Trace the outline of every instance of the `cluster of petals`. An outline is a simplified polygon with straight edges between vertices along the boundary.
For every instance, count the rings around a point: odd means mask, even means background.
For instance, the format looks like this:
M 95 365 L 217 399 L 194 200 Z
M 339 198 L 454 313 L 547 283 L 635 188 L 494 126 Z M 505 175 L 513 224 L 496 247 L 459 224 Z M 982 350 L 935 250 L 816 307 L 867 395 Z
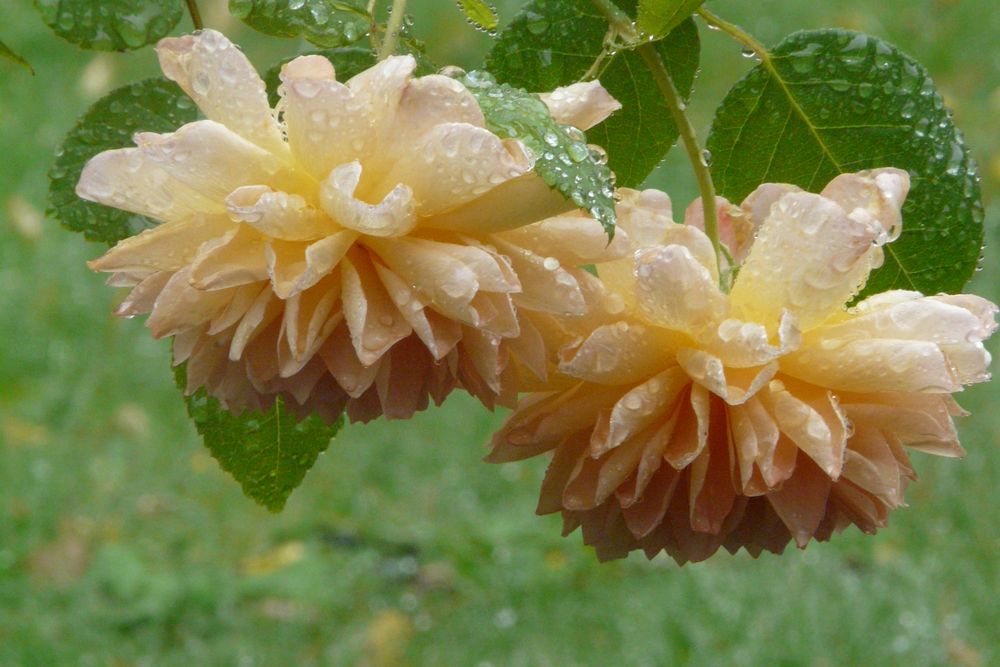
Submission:
M 721 290 L 715 251 L 698 224 L 703 216 L 699 202 L 688 211 L 688 225 L 673 224 L 669 198 L 657 191 L 624 191 L 617 215 L 632 252 L 596 267 L 608 294 L 589 317 L 591 328 L 573 338 L 569 331 L 557 356 L 561 380 L 525 396 L 492 441 L 491 461 L 515 461 L 551 451 L 552 457 L 541 491 L 538 513 L 561 512 L 567 534 L 578 527 L 601 559 L 619 558 L 641 548 L 650 557 L 664 551 L 680 563 L 705 559 L 719 549 L 781 552 L 791 540 L 802 548 L 852 524 L 869 533 L 884 525 L 890 511 L 903 503 L 904 488 L 914 476 L 907 449 L 947 456 L 962 455 L 952 418 L 962 412 L 950 396 L 968 384 L 986 380 L 990 358 L 982 343 L 994 330 L 995 305 L 971 294 L 926 296 L 910 291 L 888 291 L 851 304 L 883 257 L 883 245 L 898 236 L 909 179 L 904 171 L 885 169 L 836 177 L 819 195 L 781 184 L 762 185 L 739 206 L 718 200 L 731 256 L 740 261 L 731 291 Z
M 122 241 L 90 266 L 111 274 L 110 284 L 132 288 L 118 312 L 126 317 L 148 312 L 147 325 L 156 337 L 173 337 L 174 362 L 187 364 L 188 392 L 203 386 L 232 411 L 267 408 L 279 396 L 301 414 L 314 413 L 333 419 L 345 410 L 352 419 L 405 418 L 461 386 L 490 406 L 515 401 L 518 368 L 545 376 L 546 349 L 537 328 L 519 310 L 564 316 L 584 311 L 583 285 L 592 278 L 575 266 L 606 255 L 599 224 L 581 215 L 564 215 L 572 207 L 533 172 L 533 158 L 519 141 L 501 138 L 488 131 L 476 98 L 456 80 L 440 75 L 414 77 L 415 60 L 408 56 L 391 57 L 345 82 L 338 82 L 331 62 L 319 56 L 300 56 L 282 67 L 279 107 L 271 110 L 263 82 L 242 52 L 219 33 L 206 30 L 194 35 L 162 40 L 157 49 L 163 72 L 192 98 L 205 117 L 167 134 L 138 133 L 133 147 L 101 153 L 87 164 L 76 190 L 83 198 L 153 218 L 162 224 Z M 619 106 L 596 82 L 564 88 L 545 98 L 557 120 L 587 129 Z

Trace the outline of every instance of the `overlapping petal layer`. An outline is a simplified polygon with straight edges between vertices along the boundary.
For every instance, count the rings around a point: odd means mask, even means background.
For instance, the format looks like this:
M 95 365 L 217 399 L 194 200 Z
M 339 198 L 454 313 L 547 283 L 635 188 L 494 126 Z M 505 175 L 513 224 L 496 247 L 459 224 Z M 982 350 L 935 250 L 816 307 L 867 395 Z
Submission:
M 566 215 L 560 223 L 531 224 L 573 207 L 532 173 L 533 161 L 519 141 L 503 140 L 487 130 L 477 100 L 457 81 L 438 74 L 415 79 L 413 57 L 391 57 L 346 82 L 338 81 L 331 62 L 319 56 L 298 57 L 282 69 L 279 108 L 269 109 L 264 84 L 241 51 L 219 33 L 208 31 L 162 41 L 157 49 L 163 71 L 195 101 L 206 118 L 164 135 L 140 133 L 135 147 L 100 153 L 86 167 L 77 188 L 80 197 L 159 219 L 163 224 L 118 244 L 90 267 L 113 274 L 111 283 L 134 288 L 118 310 L 122 315 L 149 313 L 147 324 L 157 337 L 174 336 L 174 362 L 187 364 L 188 392 L 203 386 L 232 411 L 267 407 L 279 395 L 301 413 L 316 412 L 334 418 L 346 409 L 351 419 L 404 418 L 462 386 L 488 405 L 513 403 L 518 370 L 546 374 L 548 357 L 541 334 L 517 310 L 560 315 L 583 313 L 590 276 L 574 267 L 610 256 L 596 222 L 580 215 Z M 551 98 L 555 114 L 583 126 L 599 122 L 618 105 L 595 83 L 556 92 Z
M 641 548 L 651 557 L 664 550 L 679 562 L 704 559 L 719 549 L 781 552 L 791 540 L 801 547 L 852 524 L 869 533 L 886 524 L 888 513 L 903 503 L 903 491 L 913 476 L 906 447 L 952 457 L 962 454 L 951 417 L 962 413 L 950 396 L 966 384 L 986 380 L 989 357 L 982 343 L 994 331 L 996 307 L 980 297 L 887 292 L 847 306 L 882 260 L 882 245 L 897 236 L 909 178 L 904 172 L 888 169 L 838 177 L 818 196 L 784 185 L 763 185 L 739 207 L 718 201 L 731 256 L 743 260 L 729 295 L 722 291 L 711 245 L 698 227 L 700 206 L 688 210 L 695 225 L 673 225 L 668 201 L 663 193 L 624 191 L 618 221 L 631 242 L 632 256 L 597 265 L 600 277 L 621 306 L 619 314 L 599 309 L 590 313 L 590 329 L 564 345 L 560 355 L 564 385 L 526 396 L 493 440 L 490 461 L 509 461 L 553 452 L 537 511 L 562 513 L 566 532 L 582 527 L 585 542 L 594 546 L 602 559 L 617 558 Z

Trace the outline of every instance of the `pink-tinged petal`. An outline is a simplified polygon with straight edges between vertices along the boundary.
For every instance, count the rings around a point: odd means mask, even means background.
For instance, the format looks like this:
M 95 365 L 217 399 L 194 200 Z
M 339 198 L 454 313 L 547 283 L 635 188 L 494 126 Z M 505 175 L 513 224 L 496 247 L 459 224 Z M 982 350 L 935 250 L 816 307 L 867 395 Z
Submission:
M 386 291 L 370 261 L 359 252 L 341 261 L 343 283 L 342 294 L 344 315 L 351 334 L 351 340 L 359 360 L 366 366 L 374 364 L 397 342 L 412 332 L 411 327 L 401 315 Z
M 281 338 L 287 343 L 283 347 L 279 339 L 279 350 L 287 348 L 289 354 L 287 362 L 283 366 L 281 375 L 286 378 L 297 372 L 311 359 L 342 319 L 342 312 L 333 310 L 340 296 L 340 276 L 335 274 L 325 278 L 311 288 L 290 298 L 286 302 Z
M 757 322 L 772 330 L 776 329 L 783 311 L 787 309 L 795 315 L 804 331 L 821 323 L 839 310 L 864 285 L 869 273 L 881 260 L 881 250 L 876 243 L 884 240 L 885 234 L 878 222 L 858 209 L 849 213 L 831 200 L 808 193 L 790 192 L 773 204 L 769 215 L 759 228 L 757 237 L 733 287 L 730 297 L 734 310 L 740 319 Z
M 847 437 L 847 427 L 844 415 L 826 389 L 798 383 L 793 384 L 775 380 L 770 383 L 767 391 L 761 395 L 780 430 L 811 458 L 834 481 L 840 474 Z
M 334 167 L 357 160 L 366 155 L 366 138 L 369 132 L 369 119 L 370 109 L 365 101 L 358 99 L 347 85 L 337 82 L 332 64 L 323 56 L 314 55 L 299 57 L 283 66 L 280 76 L 282 83 L 279 89 L 282 99 L 280 105 L 291 151 L 297 162 L 317 180 L 324 179 Z
M 727 250 L 734 263 L 739 264 L 745 258 L 754 239 L 754 228 L 748 216 L 744 213 L 743 209 L 732 204 L 726 198 L 716 197 L 716 211 L 719 239 Z M 684 227 L 696 229 L 703 232 L 705 227 L 704 209 L 701 198 L 695 199 L 685 212 L 684 221 Z M 716 264 L 714 250 L 711 255 L 712 265 Z
M 648 535 L 659 526 L 673 497 L 674 492 L 682 474 L 670 467 L 660 467 L 650 481 L 641 497 L 633 504 L 622 509 L 623 518 L 629 530 L 635 537 L 640 539 Z
M 170 271 L 159 271 L 152 274 L 137 284 L 115 310 L 116 315 L 124 317 L 133 317 L 138 314 L 149 313 L 160 293 L 172 276 Z
M 550 188 L 536 173 L 530 172 L 519 177 L 505 181 L 482 195 L 462 205 L 421 221 L 422 226 L 478 235 L 502 232 L 566 213 L 576 208 L 565 196 Z
M 773 205 L 788 193 L 802 192 L 801 188 L 788 184 L 765 183 L 759 186 L 741 203 L 740 208 L 745 216 L 749 218 L 751 237 L 743 253 L 743 260 L 749 251 L 756 231 L 770 215 Z
M 294 241 L 307 241 L 319 239 L 339 230 L 325 213 L 309 205 L 302 196 L 283 192 L 276 192 L 265 186 L 254 185 L 241 187 L 232 192 L 226 199 L 226 205 L 232 219 L 245 224 L 272 238 Z
M 270 289 L 263 289 L 247 310 L 237 326 L 230 344 L 228 356 L 231 361 L 237 361 L 243 357 L 247 347 L 262 335 L 275 321 L 282 314 L 283 304 Z M 270 356 L 274 358 L 273 376 L 278 374 L 275 343 L 275 347 L 271 352 Z
M 885 233 L 887 241 L 893 241 L 900 235 L 902 222 L 900 212 L 909 190 L 909 176 L 907 172 L 892 168 L 885 168 L 854 174 L 842 174 L 834 178 L 820 194 L 836 202 L 846 211 L 853 214 L 858 208 L 865 211 L 871 219 L 878 221 Z
M 677 401 L 684 390 L 690 385 L 690 381 L 680 368 L 674 367 L 660 373 L 625 393 L 612 409 L 606 433 L 602 433 L 603 437 L 592 440 L 590 453 L 592 457 L 597 457 L 618 446 L 648 427 L 668 416 L 673 412 Z M 599 431 L 595 431 L 596 438 Z
M 616 207 L 618 218 L 618 227 L 624 229 L 628 235 L 634 250 L 662 245 L 666 231 L 673 223 L 671 200 L 666 193 L 653 189 L 640 191 L 624 188 L 617 191 L 620 199 Z
M 859 487 L 877 497 L 891 507 L 895 508 L 903 504 L 903 492 L 906 482 L 899 464 L 885 435 L 881 430 L 868 428 L 859 428 L 852 437 L 845 458 L 843 477 Z
M 276 119 L 269 106 L 264 83 L 242 51 L 220 33 L 213 30 L 203 30 L 193 35 L 162 39 L 156 48 L 161 67 L 166 77 L 176 82 L 195 102 L 208 119 L 220 122 L 236 133 L 278 156 L 287 155 L 287 148 Z
M 686 400 L 683 396 L 678 404 L 676 416 L 676 424 L 672 428 L 672 433 L 663 454 L 665 460 L 677 470 L 681 470 L 692 464 L 704 450 L 707 445 L 710 423 L 711 400 L 707 391 L 699 385 L 692 384 Z
M 273 189 L 291 192 L 310 192 L 315 188 L 307 178 L 276 158 L 273 154 L 235 133 L 222 124 L 208 119 L 187 124 L 170 134 L 140 133 L 134 136 L 142 157 L 167 172 L 170 176 L 210 199 L 222 202 L 236 189 L 244 185 L 267 185 Z
M 224 291 L 203 292 L 190 287 L 189 271 L 184 268 L 172 275 L 158 295 L 146 324 L 156 338 L 171 336 L 183 331 L 209 323 L 228 303 L 232 295 Z
M 320 185 L 320 203 L 322 208 L 337 224 L 367 235 L 381 237 L 396 237 L 405 235 L 416 226 L 417 220 L 412 193 L 408 185 L 400 183 L 384 196 L 378 204 L 370 204 L 355 197 L 355 192 L 361 178 L 362 168 L 358 161 L 337 166 Z
M 671 344 L 670 332 L 624 321 L 620 321 L 613 324 L 598 327 L 586 339 L 560 350 L 559 370 L 569 376 L 600 384 L 628 384 L 646 380 L 659 369 L 669 364 Z
M 429 131 L 414 145 L 409 146 L 407 150 L 393 154 L 393 162 L 366 191 L 366 197 L 377 201 L 398 184 L 404 183 L 412 190 L 417 214 L 426 217 L 457 207 L 484 194 L 498 185 L 527 173 L 533 165 L 518 142 L 506 142 L 485 129 L 464 123 L 440 123 Z
M 88 267 L 95 271 L 112 272 L 125 271 L 178 271 L 195 257 L 201 245 L 207 241 L 222 237 L 233 229 L 234 224 L 223 216 L 217 215 L 183 219 L 162 224 L 121 241 L 101 257 L 88 263 Z
M 82 172 L 76 188 L 76 194 L 81 198 L 166 222 L 178 222 L 192 217 L 223 213 L 224 209 L 217 200 L 212 200 L 174 178 L 166 171 L 149 160 L 139 148 L 124 148 L 100 153 L 89 160 Z
M 237 226 L 224 236 L 204 243 L 189 265 L 191 285 L 200 290 L 213 290 L 239 286 L 260 281 L 268 278 L 268 269 L 265 251 L 266 239 L 255 230 L 244 226 Z
M 841 400 L 841 406 L 850 420 L 857 428 L 868 427 L 892 433 L 907 447 L 935 455 L 950 457 L 960 457 L 966 454 L 959 443 L 952 417 L 955 412 L 954 400 L 945 395 L 919 394 L 879 394 L 853 395 L 845 394 Z
M 699 262 L 685 246 L 670 245 L 640 250 L 635 254 L 636 296 L 638 309 L 650 322 L 665 327 L 696 333 L 725 315 L 728 307 L 725 296 L 719 289 L 710 271 Z
M 534 253 L 546 257 L 552 257 L 557 261 L 568 266 L 604 262 L 625 257 L 629 252 L 628 236 L 623 230 L 617 229 L 613 240 L 609 243 L 607 235 L 601 225 L 591 217 L 582 214 L 553 217 L 537 223 L 502 233 L 499 237 L 514 245 L 531 249 Z
M 214 318 L 205 333 L 209 336 L 215 336 L 238 324 L 265 291 L 268 295 L 272 292 L 270 286 L 266 281 L 240 286 L 233 291 L 231 299 L 225 309 Z M 175 353 L 177 344 L 175 338 Z
M 557 88 L 550 93 L 545 93 L 538 95 L 546 105 L 554 120 L 559 123 L 574 126 L 582 130 L 587 130 L 606 119 L 614 112 L 621 109 L 621 104 L 610 95 L 597 80 L 582 82 Z
M 844 342 L 839 340 L 822 341 L 819 345 L 805 347 L 784 357 L 781 363 L 783 372 L 802 379 L 834 390 L 850 392 L 893 392 L 950 393 L 962 389 L 961 379 L 940 346 L 931 342 L 915 340 L 889 340 L 871 339 Z
M 342 322 L 332 333 L 318 353 L 339 386 L 352 398 L 360 398 L 371 386 L 375 380 L 383 360 L 379 361 L 372 365 L 364 365 L 359 359 L 352 346 L 350 332 L 348 326 Z
M 736 490 L 733 485 L 731 471 L 733 454 L 730 450 L 726 416 L 723 410 L 717 409 L 711 411 L 708 438 L 710 445 L 705 447 L 690 466 L 689 488 L 690 524 L 693 531 L 718 535 L 722 531 L 724 522 L 733 508 L 736 497 Z
M 401 278 L 380 263 L 375 262 L 374 266 L 383 284 L 397 308 L 429 351 L 436 362 L 442 360 L 454 349 L 462 335 L 461 325 L 453 320 L 441 316 L 427 307 L 428 303 L 424 302 Z
M 796 461 L 794 474 L 782 484 L 781 489 L 767 493 L 767 499 L 791 533 L 799 548 L 805 548 L 816 532 L 827 511 L 827 505 L 832 484 L 830 477 L 808 458 L 800 455 Z

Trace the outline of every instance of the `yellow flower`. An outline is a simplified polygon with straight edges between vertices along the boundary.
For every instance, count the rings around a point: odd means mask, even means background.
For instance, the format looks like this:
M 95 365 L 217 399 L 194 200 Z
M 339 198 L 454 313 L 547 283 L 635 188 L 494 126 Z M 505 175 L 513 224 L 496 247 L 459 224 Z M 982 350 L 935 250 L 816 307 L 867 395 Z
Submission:
M 900 233 L 900 208 L 910 185 L 905 172 L 886 169 L 837 177 L 817 196 L 786 185 L 762 185 L 738 208 L 721 201 L 729 220 L 751 231 L 728 236 L 738 247 L 744 237 L 753 242 L 729 294 L 720 291 L 714 252 L 707 237 L 695 226 L 672 224 L 669 199 L 660 192 L 623 192 L 618 225 L 628 233 L 634 255 L 597 266 L 600 277 L 620 302 L 620 316 L 599 309 L 590 316 L 597 326 L 560 350 L 560 370 L 574 381 L 555 390 L 527 395 L 494 438 L 490 461 L 511 461 L 555 450 L 541 493 L 539 513 L 562 512 L 567 533 L 582 525 L 584 538 L 604 560 L 641 548 L 651 557 L 663 549 L 679 562 L 705 559 L 718 549 L 780 552 L 793 539 L 800 548 L 853 524 L 867 533 L 885 525 L 889 511 L 902 504 L 904 487 L 913 476 L 906 447 L 949 457 L 962 454 L 951 416 L 962 413 L 950 396 L 967 384 L 986 380 L 990 358 L 982 343 L 994 330 L 995 305 L 971 294 L 927 296 L 907 291 L 889 291 L 847 306 L 882 260 L 882 245 Z
M 319 56 L 302 56 L 283 66 L 278 110 L 269 109 L 264 84 L 242 52 L 216 31 L 203 31 L 195 35 L 162 40 L 157 49 L 163 71 L 195 101 L 206 118 L 167 134 L 138 133 L 135 147 L 101 153 L 87 164 L 76 190 L 81 197 L 158 219 L 164 224 L 123 241 L 89 266 L 113 274 L 110 283 L 133 288 L 118 314 L 151 313 L 146 323 L 156 337 L 174 336 L 174 363 L 187 363 L 188 392 L 203 386 L 232 411 L 269 406 L 279 394 L 299 413 L 316 412 L 333 419 L 345 408 L 353 420 L 407 417 L 461 385 L 489 406 L 514 400 L 516 369 L 511 357 L 544 358 L 540 336 L 524 335 L 515 306 L 565 314 L 584 309 L 576 272 L 502 234 L 573 208 L 532 172 L 533 160 L 519 141 L 501 139 L 484 128 L 484 117 L 474 97 L 458 82 L 441 74 L 414 78 L 415 61 L 410 56 L 391 57 L 342 84 L 329 61 Z M 619 106 L 597 83 L 557 90 L 551 103 L 557 120 L 589 124 L 603 119 Z M 578 234 L 592 236 L 601 230 L 597 222 L 577 217 Z M 532 234 L 543 239 L 561 231 L 543 223 Z

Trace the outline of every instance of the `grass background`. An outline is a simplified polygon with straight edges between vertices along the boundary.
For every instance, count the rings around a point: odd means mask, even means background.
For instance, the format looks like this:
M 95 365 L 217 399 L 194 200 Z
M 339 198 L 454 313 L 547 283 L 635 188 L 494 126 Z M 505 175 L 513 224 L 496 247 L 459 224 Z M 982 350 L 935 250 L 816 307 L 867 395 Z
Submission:
M 83 265 L 102 250 L 43 218 L 47 166 L 62 135 L 89 104 L 113 86 L 156 72 L 151 50 L 129 55 L 83 53 L 49 35 L 27 0 L 5 1 L 0 38 L 35 65 L 37 76 L 0 62 L 0 666 L 276 665 L 467 665 L 475 667 L 602 665 L 999 665 L 1000 460 L 996 384 L 972 388 L 959 398 L 974 414 L 959 425 L 969 456 L 961 462 L 914 455 L 920 478 L 890 526 L 872 539 L 851 529 L 831 543 L 758 559 L 722 554 L 694 567 L 638 557 L 599 566 L 577 535 L 560 539 L 558 518 L 532 516 L 544 460 L 494 467 L 480 463 L 487 435 L 500 419 L 461 395 L 409 422 L 351 426 L 334 442 L 280 515 L 270 515 L 246 499 L 201 447 L 172 384 L 166 343 L 153 341 L 139 321 L 120 321 L 109 314 L 118 295 Z M 987 240 L 994 238 L 1000 188 L 1000 46 L 1000 16 L 991 0 L 918 0 L 902 3 L 717 0 L 711 6 L 772 44 L 795 29 L 829 26 L 858 28 L 893 41 L 930 68 L 981 164 L 989 213 Z M 437 62 L 476 67 L 489 41 L 466 25 L 450 1 L 412 0 L 417 29 Z M 714 106 L 749 63 L 724 36 L 703 30 L 704 65 L 691 109 L 704 137 Z M 299 48 L 298 43 L 258 40 L 227 19 L 223 0 L 202 0 L 206 23 L 231 33 L 261 68 Z M 674 151 L 653 179 L 683 206 L 695 192 L 682 152 Z M 990 249 L 972 290 L 998 301 L 996 254 Z M 510 20 L 517 2 L 499 2 L 502 19 Z

